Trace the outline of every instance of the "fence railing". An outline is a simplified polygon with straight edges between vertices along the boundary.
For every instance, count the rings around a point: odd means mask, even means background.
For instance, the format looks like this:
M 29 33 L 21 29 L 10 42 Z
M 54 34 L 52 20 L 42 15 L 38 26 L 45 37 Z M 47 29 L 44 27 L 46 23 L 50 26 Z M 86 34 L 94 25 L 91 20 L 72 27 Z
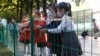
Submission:
M 42 44 L 39 44 L 38 45 L 35 43 L 34 42 L 34 35 L 35 37 L 34 32 L 35 34 L 33 27 L 34 24 L 32 23 L 34 22 L 33 18 L 29 18 L 31 19 L 30 22 L 30 43 L 28 47 L 27 44 L 23 44 L 22 42 L 19 42 L 18 38 L 20 34 L 19 33 L 18 29 L 19 27 L 17 23 L 15 23 L 13 24 L 14 28 L 13 30 L 10 30 L 9 24 L 8 23 L 6 27 L 4 27 L 0 25 L 0 41 L 6 45 L 9 49 L 11 49 L 14 54 L 14 56 L 23 56 L 25 54 L 32 55 L 30 56 L 38 55 L 42 54 L 40 53 L 41 49 L 35 46 L 37 46 Z M 99 56 L 100 54 L 100 53 L 96 52 L 98 53 L 94 52 L 95 51 L 94 48 L 94 41 L 92 37 L 95 36 L 92 34 L 94 34 L 92 30 L 93 30 L 92 25 L 93 13 L 91 9 L 87 10 L 86 10 L 74 12 L 73 13 L 72 21 L 73 19 L 75 22 L 75 26 L 78 37 L 78 39 L 79 39 L 82 46 L 83 56 L 97 56 L 95 55 Z M 49 43 L 44 43 L 48 46 L 44 49 L 44 52 L 46 48 L 46 53 L 50 51 L 48 50 L 51 50 L 53 54 L 61 55 L 58 53 L 61 53 L 62 47 L 65 48 L 67 48 L 79 51 L 81 50 L 74 49 L 69 47 L 63 46 L 62 45 L 62 33 L 59 37 L 59 34 L 56 35 L 49 33 L 48 32 L 49 36 L 47 37 L 52 37 L 48 39 L 52 39 L 47 42 Z M 89 30 L 89 36 L 91 36 L 89 40 L 84 39 L 80 39 L 83 37 L 80 37 L 82 32 L 86 30 Z M 54 25 L 49 25 L 51 26 L 49 27 L 58 27 L 56 26 L 55 26 L 55 24 L 60 24 L 58 21 L 57 23 L 53 23 Z M 26 51 L 25 53 L 25 49 L 26 47 Z M 87 17 L 88 12 L 89 14 Z M 51 38 L 54 37 L 56 38 Z M 43 45 L 44 45 L 43 43 L 42 46 Z M 50 47 L 51 46 L 53 47 Z M 43 53 L 43 50 L 42 51 Z

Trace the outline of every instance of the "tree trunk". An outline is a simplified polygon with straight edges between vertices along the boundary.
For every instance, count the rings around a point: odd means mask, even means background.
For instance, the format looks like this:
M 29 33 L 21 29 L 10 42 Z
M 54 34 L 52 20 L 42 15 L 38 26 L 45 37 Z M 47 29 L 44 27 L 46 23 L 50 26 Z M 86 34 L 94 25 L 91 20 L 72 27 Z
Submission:
M 47 3 L 46 4 L 47 0 L 43 0 L 43 9 L 44 15 L 46 15 Z
M 19 22 L 19 0 L 17 0 L 17 19 Z
M 37 11 L 38 10 L 40 9 L 40 0 L 36 0 Z

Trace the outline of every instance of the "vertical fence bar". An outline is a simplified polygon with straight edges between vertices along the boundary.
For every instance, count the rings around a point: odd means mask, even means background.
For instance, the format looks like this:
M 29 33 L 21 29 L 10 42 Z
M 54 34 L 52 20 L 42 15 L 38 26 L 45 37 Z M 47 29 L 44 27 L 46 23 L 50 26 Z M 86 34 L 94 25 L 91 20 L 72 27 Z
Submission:
M 84 25 L 84 30 L 82 31 L 85 31 L 85 10 L 83 10 L 83 15 L 84 23 L 83 21 Z M 85 56 L 85 38 L 84 40 L 84 56 Z
M 3 27 L 2 30 L 2 41 L 4 44 L 4 26 L 1 27 Z
M 0 31 L 0 43 L 1 41 L 1 37 L 2 39 L 1 32 L 1 28 Z
M 93 52 L 93 48 L 92 50 L 93 46 L 93 38 L 91 38 L 91 56 L 93 56 L 92 54 Z M 90 11 L 92 11 L 91 15 L 92 13 L 91 17 L 93 20 L 93 10 Z M 90 25 L 92 26 L 92 24 Z M 90 28 L 92 29 L 92 27 Z M 92 35 L 92 32 L 91 33 Z
M 2 33 L 3 27 L 1 23 L 0 25 L 0 40 L 2 43 L 2 36 L 3 38 Z
M 2 24 L 0 24 L 0 42 L 2 42 Z
M 33 39 L 34 41 L 34 36 L 33 27 L 34 23 L 33 25 L 33 18 L 32 16 L 30 20 L 31 30 L 30 29 L 31 35 L 30 37 L 31 41 L 31 56 L 34 56 L 34 43 Z
M 77 36 L 78 34 L 78 11 L 76 12 L 77 14 Z
M 14 56 L 16 56 L 16 47 L 15 49 L 16 45 L 16 35 L 15 30 L 16 32 L 16 28 L 15 21 L 13 24 L 14 28 L 14 32 L 13 30 L 14 36 L 13 38 L 14 42 Z
M 8 33 L 8 24 L 6 24 L 6 36 L 5 34 L 6 38 L 5 36 L 6 40 L 5 43 L 7 47 L 8 45 L 8 36 L 9 38 Z
M 30 22 L 31 28 L 30 26 L 31 31 L 30 29 L 31 34 L 30 32 L 31 37 L 30 35 L 31 43 L 31 56 L 34 56 L 35 53 L 34 52 L 35 48 L 34 50 L 34 43 L 33 39 L 34 41 L 34 36 L 33 27 L 34 23 L 33 25 L 34 21 L 33 20 L 34 18 L 32 16 L 32 12 L 33 4 L 33 0 L 31 0 L 31 4 L 30 2 L 31 6 L 31 9 L 30 7 L 31 11 L 31 15 Z

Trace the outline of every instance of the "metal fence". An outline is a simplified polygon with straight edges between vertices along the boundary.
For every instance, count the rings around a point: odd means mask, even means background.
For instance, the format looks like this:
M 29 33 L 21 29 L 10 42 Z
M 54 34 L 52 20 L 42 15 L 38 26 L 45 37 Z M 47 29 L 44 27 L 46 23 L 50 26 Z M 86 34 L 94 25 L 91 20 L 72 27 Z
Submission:
M 76 32 L 78 36 L 78 38 L 81 44 L 83 55 L 84 56 L 100 56 L 99 50 L 100 48 L 99 41 L 99 37 L 98 40 L 94 40 L 94 34 L 92 30 L 93 30 L 92 20 L 93 18 L 93 12 L 90 8 L 89 10 L 85 10 L 74 12 L 73 13 L 72 21 L 73 19 L 75 23 Z M 27 54 L 31 56 L 36 56 L 34 55 L 38 56 L 41 55 L 41 50 L 38 46 L 37 48 L 38 45 L 34 43 L 34 35 L 35 37 L 34 33 L 35 33 L 33 30 L 33 25 L 35 25 L 31 22 L 34 22 L 33 18 L 30 18 L 30 27 L 31 25 L 30 30 L 31 28 L 30 33 L 30 42 L 29 47 L 26 48 L 24 44 L 20 42 L 19 43 L 18 36 L 19 38 L 19 33 L 18 29 L 19 27 L 17 23 L 15 23 L 13 24 L 14 28 L 12 31 L 8 28 L 10 28 L 8 24 L 6 25 L 8 26 L 4 27 L 0 25 L 0 41 L 4 43 L 14 54 L 14 56 L 25 56 L 23 55 Z M 49 53 L 53 53 L 51 54 L 58 56 L 62 56 L 59 54 L 63 52 L 61 52 L 62 48 L 62 47 L 65 48 L 67 48 L 79 51 L 81 50 L 79 50 L 68 47 L 62 45 L 62 37 L 61 39 L 62 35 L 63 34 L 55 34 L 57 35 L 50 33 L 48 33 L 48 37 L 52 37 L 47 39 L 52 39 L 50 40 L 46 43 L 44 44 L 47 46 L 44 51 L 42 50 L 43 53 L 45 50 L 47 55 L 49 51 L 53 51 Z M 86 30 L 89 30 L 89 37 L 85 39 L 82 37 L 81 38 L 81 33 Z M 59 22 L 61 21 L 52 23 L 55 25 L 51 25 L 49 26 L 54 28 L 58 26 L 57 25 L 61 24 Z M 25 49 L 25 47 L 27 51 L 28 50 L 26 54 Z M 41 45 L 40 43 L 39 45 Z M 43 43 L 42 45 L 44 45 Z M 74 43 L 73 44 L 74 46 Z

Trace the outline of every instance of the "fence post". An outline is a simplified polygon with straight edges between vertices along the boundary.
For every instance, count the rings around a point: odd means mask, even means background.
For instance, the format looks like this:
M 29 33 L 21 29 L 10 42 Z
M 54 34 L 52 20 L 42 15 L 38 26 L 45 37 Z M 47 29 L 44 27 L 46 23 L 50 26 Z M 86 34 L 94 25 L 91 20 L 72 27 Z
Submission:
M 30 18 L 30 22 L 31 28 L 30 26 L 31 31 L 30 29 L 31 35 L 30 33 L 31 37 L 30 35 L 31 43 L 31 56 L 34 56 L 34 43 L 33 39 L 34 41 L 34 36 L 33 27 L 34 23 L 33 25 L 34 20 L 33 22 L 33 17 Z
M 5 43 L 5 39 L 4 41 L 5 37 L 4 34 L 5 30 L 3 25 L 2 36 L 3 43 Z
M 5 45 L 8 46 L 8 38 L 9 40 L 8 31 L 8 24 L 6 24 L 6 26 L 5 31 L 6 29 L 5 36 Z
M 3 25 L 1 23 L 0 28 L 0 39 L 2 43 L 3 41 Z
M 0 42 L 2 42 L 2 25 L 0 23 Z
M 5 31 L 3 24 L 2 27 L 2 41 L 4 44 L 4 37 L 5 39 L 4 33 L 4 29 Z
M 14 38 L 13 36 L 14 42 L 14 56 L 16 56 L 16 25 L 14 21 L 13 25 L 14 29 L 13 34 L 14 32 Z

